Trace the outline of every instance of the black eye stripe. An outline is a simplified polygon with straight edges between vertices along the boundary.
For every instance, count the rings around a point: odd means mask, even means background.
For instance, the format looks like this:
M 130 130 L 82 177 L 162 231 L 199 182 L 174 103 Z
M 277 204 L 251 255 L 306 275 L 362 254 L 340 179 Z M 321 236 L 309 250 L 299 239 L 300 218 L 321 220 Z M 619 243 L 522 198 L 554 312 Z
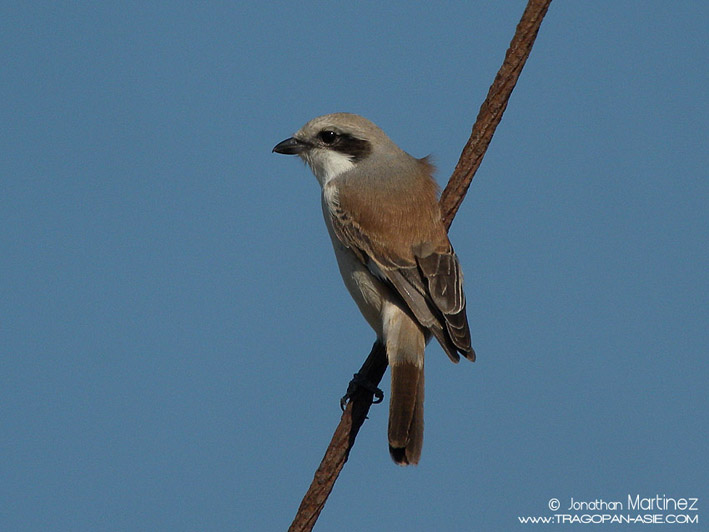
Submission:
M 331 149 L 349 156 L 355 162 L 366 158 L 371 152 L 371 145 L 369 141 L 358 138 L 348 133 L 338 133 L 332 130 L 324 129 L 318 133 L 317 138 L 324 144 Z
M 348 134 L 339 135 L 338 141 L 331 147 L 335 150 L 341 153 L 348 155 L 356 162 L 366 158 L 372 151 L 371 143 L 366 140 L 358 138 Z

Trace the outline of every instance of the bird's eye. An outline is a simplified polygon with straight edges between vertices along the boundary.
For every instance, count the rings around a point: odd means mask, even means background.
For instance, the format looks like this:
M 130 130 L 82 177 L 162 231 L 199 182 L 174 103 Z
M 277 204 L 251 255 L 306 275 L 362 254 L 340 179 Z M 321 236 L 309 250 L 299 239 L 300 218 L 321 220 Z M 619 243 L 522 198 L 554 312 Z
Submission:
M 333 144 L 336 140 L 338 136 L 334 131 L 330 130 L 323 130 L 318 135 L 321 141 L 326 144 L 329 145 Z

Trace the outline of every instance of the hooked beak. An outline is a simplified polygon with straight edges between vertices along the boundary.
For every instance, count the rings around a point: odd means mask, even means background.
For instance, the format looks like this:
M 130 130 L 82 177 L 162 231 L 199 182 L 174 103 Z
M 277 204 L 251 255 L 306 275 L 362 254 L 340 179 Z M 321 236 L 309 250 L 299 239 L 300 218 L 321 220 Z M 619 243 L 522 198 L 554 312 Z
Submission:
M 281 154 L 296 155 L 301 153 L 309 148 L 311 146 L 309 144 L 303 141 L 299 140 L 294 137 L 291 137 L 279 143 L 273 148 L 272 152 Z

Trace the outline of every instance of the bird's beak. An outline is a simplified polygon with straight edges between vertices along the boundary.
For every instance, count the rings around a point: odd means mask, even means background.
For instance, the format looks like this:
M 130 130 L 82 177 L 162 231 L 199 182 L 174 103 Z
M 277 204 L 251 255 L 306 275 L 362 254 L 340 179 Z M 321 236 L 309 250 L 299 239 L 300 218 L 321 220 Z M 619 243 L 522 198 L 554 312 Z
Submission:
M 296 139 L 295 137 L 291 137 L 279 143 L 273 148 L 272 152 L 283 154 L 296 155 L 301 153 L 309 148 L 309 144 L 300 140 Z

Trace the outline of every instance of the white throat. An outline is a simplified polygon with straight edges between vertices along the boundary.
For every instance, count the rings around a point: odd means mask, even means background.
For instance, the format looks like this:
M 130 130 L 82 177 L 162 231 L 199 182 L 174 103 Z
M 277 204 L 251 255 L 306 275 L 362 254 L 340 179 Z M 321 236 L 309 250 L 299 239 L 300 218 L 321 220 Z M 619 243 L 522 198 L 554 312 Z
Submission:
M 351 169 L 355 166 L 350 156 L 333 150 L 321 149 L 314 149 L 305 154 L 305 159 L 322 187 L 334 178 Z

